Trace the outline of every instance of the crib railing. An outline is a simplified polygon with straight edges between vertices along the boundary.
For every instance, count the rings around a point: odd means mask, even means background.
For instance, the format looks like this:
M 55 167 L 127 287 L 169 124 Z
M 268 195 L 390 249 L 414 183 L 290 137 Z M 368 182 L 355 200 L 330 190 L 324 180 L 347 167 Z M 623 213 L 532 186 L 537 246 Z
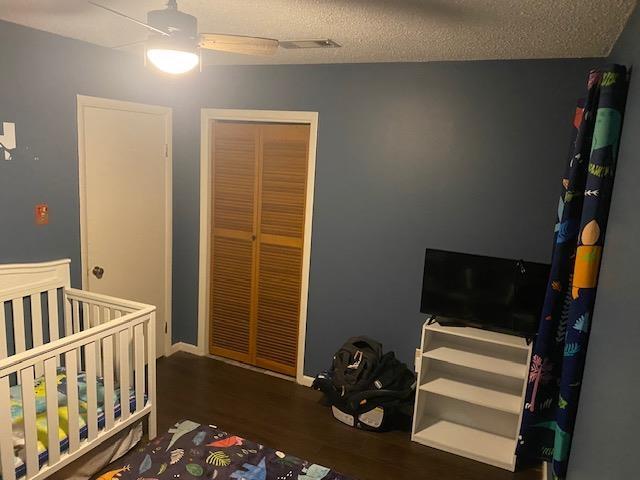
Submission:
M 3 480 L 15 480 L 14 450 L 10 391 L 12 387 L 21 389 L 24 438 L 24 462 L 27 480 L 43 479 L 111 436 L 147 415 L 149 422 L 149 438 L 156 436 L 155 365 L 155 307 L 66 287 L 34 286 L 28 290 L 3 291 L 0 295 L 0 462 Z M 59 436 L 60 420 L 58 398 L 58 367 L 64 367 L 66 376 L 67 437 L 68 445 L 62 453 Z M 42 415 L 46 415 L 48 459 L 43 463 L 38 450 L 38 422 L 42 423 Z M 34 387 L 36 380 L 43 376 L 46 413 L 37 414 Z M 78 378 L 80 370 L 86 375 L 86 407 L 81 408 Z M 98 403 L 98 377 L 102 377 L 103 401 Z M 98 428 L 99 406 L 104 414 L 104 426 Z M 118 387 L 120 392 L 120 411 L 116 416 L 116 397 Z M 80 417 L 86 420 L 86 431 L 81 435 Z M 130 408 L 129 389 L 134 392 L 135 403 Z M 42 299 L 46 299 L 47 316 L 42 313 Z M 6 326 L 13 330 L 13 335 L 7 335 Z
M 70 329 L 75 333 L 103 324 L 112 320 L 120 318 L 124 315 L 137 311 L 141 308 L 141 304 L 134 302 L 123 300 L 70 288 L 65 289 L 66 295 L 66 309 L 70 314 L 71 322 Z M 119 371 L 120 365 L 120 359 L 117 355 L 114 360 L 116 371 Z M 100 362 L 96 362 L 97 375 L 102 375 L 102 366 Z M 133 346 L 131 332 L 129 332 L 130 343 L 129 343 L 130 355 L 133 355 Z M 96 345 L 96 358 L 101 358 L 101 345 Z M 130 374 L 133 374 L 133 364 L 130 362 L 124 365 L 129 365 Z M 120 339 L 116 338 L 113 345 L 118 348 Z

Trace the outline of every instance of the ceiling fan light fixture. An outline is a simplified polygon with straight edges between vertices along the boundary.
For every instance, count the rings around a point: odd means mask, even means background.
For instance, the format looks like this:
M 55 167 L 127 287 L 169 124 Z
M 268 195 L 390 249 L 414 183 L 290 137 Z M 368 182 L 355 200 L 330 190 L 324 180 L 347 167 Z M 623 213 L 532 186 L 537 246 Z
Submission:
M 193 51 L 181 50 L 169 48 L 151 48 L 146 51 L 146 55 L 151 64 L 161 71 L 169 74 L 178 75 L 186 73 L 194 69 L 200 62 L 200 58 L 198 54 Z
M 146 23 L 133 17 L 91 0 L 87 0 L 91 4 L 145 28 L 151 32 L 145 44 L 145 66 L 149 62 L 160 71 L 173 75 L 178 75 L 186 73 L 198 66 L 202 67 L 202 49 L 249 55 L 274 55 L 278 49 L 278 40 L 274 39 L 231 34 L 209 33 L 198 33 L 198 19 L 192 15 L 179 11 L 177 7 L 177 0 L 168 0 L 165 9 L 148 11 Z

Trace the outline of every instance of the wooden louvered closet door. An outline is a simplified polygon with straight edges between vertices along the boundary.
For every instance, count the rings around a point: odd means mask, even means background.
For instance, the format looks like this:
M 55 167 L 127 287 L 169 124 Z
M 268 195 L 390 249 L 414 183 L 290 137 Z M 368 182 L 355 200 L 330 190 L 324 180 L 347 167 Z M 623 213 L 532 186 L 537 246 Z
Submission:
M 249 363 L 252 358 L 251 342 L 253 309 L 255 241 L 257 207 L 259 134 L 254 125 L 219 122 L 215 122 L 212 134 L 213 141 L 212 154 L 213 165 L 212 188 L 212 202 L 213 220 L 210 286 L 210 353 Z
M 305 213 L 309 132 L 309 125 L 230 123 L 216 122 L 214 126 L 213 177 L 214 198 L 211 310 L 211 353 L 220 355 L 290 375 L 296 373 Z M 221 223 L 235 222 L 231 233 Z
M 263 125 L 261 129 L 261 182 L 259 204 L 258 255 L 256 365 L 292 375 L 296 374 L 297 346 L 298 337 L 305 211 L 309 125 Z

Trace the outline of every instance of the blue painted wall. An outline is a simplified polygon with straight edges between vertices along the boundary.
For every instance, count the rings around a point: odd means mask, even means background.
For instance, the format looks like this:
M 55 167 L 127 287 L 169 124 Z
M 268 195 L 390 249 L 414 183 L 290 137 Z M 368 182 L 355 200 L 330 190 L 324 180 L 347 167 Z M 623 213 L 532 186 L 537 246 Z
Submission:
M 451 62 L 410 64 L 211 67 L 201 74 L 177 80 L 161 80 L 141 68 L 140 61 L 109 50 L 0 22 L 0 57 L 5 67 L 0 70 L 0 120 L 16 121 L 20 143 L 37 151 L 41 159 L 0 163 L 0 261 L 28 261 L 70 256 L 74 263 L 74 283 L 79 279 L 79 242 L 75 94 L 84 94 L 174 106 L 174 341 L 196 341 L 199 195 L 199 108 L 215 107 L 319 111 L 320 116 L 305 373 L 313 374 L 327 366 L 334 351 L 349 335 L 365 334 L 382 339 L 386 348 L 395 350 L 404 361 L 411 362 L 423 316 L 418 312 L 424 247 L 430 247 L 543 261 L 549 258 L 559 180 L 564 167 L 575 99 L 594 60 Z M 43 201 L 51 205 L 51 226 L 33 226 L 33 204 Z
M 80 259 L 76 97 L 80 94 L 159 104 L 172 103 L 171 94 L 175 83 L 159 79 L 143 69 L 138 60 L 118 52 L 0 21 L 0 122 L 15 122 L 18 152 L 13 161 L 0 160 L 0 262 L 36 261 L 67 257 L 72 259 L 72 279 L 75 286 L 80 283 Z M 34 220 L 34 205 L 46 202 L 50 208 L 50 225 L 36 226 Z
M 610 61 L 631 66 L 635 69 L 630 85 L 609 221 L 592 327 L 578 415 L 569 467 L 568 480 L 637 479 L 640 471 L 637 436 L 640 429 L 638 367 L 640 363 L 640 322 L 637 315 L 640 310 L 639 282 L 640 258 L 638 242 L 640 235 L 640 217 L 637 210 L 640 205 L 640 104 L 640 10 L 636 10 L 610 56 Z
M 174 147 L 177 156 L 175 194 L 178 213 L 174 225 L 176 251 L 174 267 L 181 282 L 174 286 L 176 303 L 182 310 L 174 313 L 176 339 L 192 343 L 196 337 L 196 309 L 199 148 L 199 107 L 217 107 L 319 111 L 319 126 L 305 371 L 311 375 L 328 366 L 332 354 L 349 335 L 366 334 L 382 340 L 386 348 L 395 350 L 404 361 L 411 362 L 424 318 L 419 312 L 419 306 L 424 249 L 430 247 L 542 261 L 549 261 L 560 179 L 565 165 L 575 102 L 594 61 L 555 61 L 476 62 L 405 64 L 242 67 L 211 69 L 195 79 L 188 90 L 200 92 L 198 97 L 184 96 L 175 111 L 176 128 L 182 132 Z

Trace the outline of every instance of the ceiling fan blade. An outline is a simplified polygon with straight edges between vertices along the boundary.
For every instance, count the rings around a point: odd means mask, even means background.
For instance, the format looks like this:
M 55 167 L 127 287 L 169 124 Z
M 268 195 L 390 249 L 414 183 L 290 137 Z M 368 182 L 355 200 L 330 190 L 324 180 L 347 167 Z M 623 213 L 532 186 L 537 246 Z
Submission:
M 134 46 L 143 44 L 147 42 L 147 40 L 140 40 L 138 41 L 130 42 L 109 47 L 112 49 L 120 49 Z
M 160 34 L 164 36 L 170 36 L 169 33 L 152 26 L 118 11 L 90 0 L 87 0 L 90 4 L 103 9 L 126 19 L 133 22 L 150 30 Z
M 200 47 L 206 49 L 235 53 L 251 55 L 272 55 L 276 53 L 279 45 L 278 40 L 266 38 L 245 36 L 210 33 L 204 33 L 200 35 Z

